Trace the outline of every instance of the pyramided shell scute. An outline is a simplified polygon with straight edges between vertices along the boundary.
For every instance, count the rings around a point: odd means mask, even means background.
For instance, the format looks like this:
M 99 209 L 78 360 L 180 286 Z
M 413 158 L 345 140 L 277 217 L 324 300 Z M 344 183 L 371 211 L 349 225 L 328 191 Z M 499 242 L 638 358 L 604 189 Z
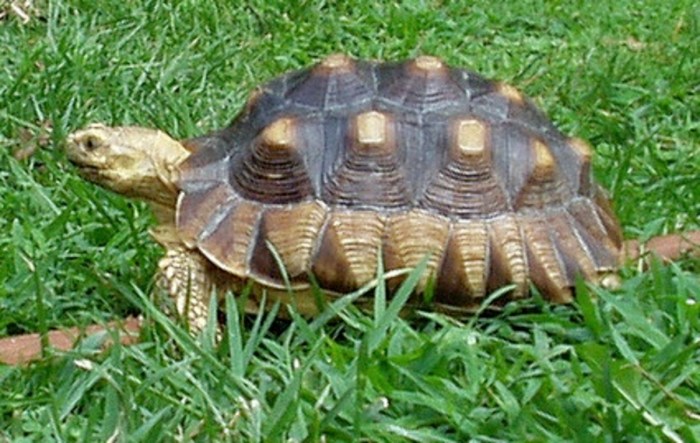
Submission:
M 517 88 L 452 66 L 438 57 L 424 56 L 398 63 L 368 62 L 334 53 L 308 69 L 288 73 L 256 88 L 229 127 L 184 143 L 193 154 L 180 168 L 177 226 L 186 246 L 200 250 L 216 267 L 235 278 L 250 278 L 264 287 L 282 287 L 285 274 L 296 289 L 307 286 L 313 277 L 324 289 L 345 293 L 373 281 L 380 259 L 385 271 L 394 273 L 428 259 L 427 272 L 419 279 L 418 292 L 431 287 L 437 292 L 432 301 L 447 310 L 473 310 L 492 291 L 509 284 L 514 288 L 498 302 L 526 296 L 531 285 L 553 302 L 569 302 L 577 275 L 595 281 L 617 267 L 622 236 L 619 225 L 606 197 L 590 175 L 592 148 L 579 139 L 562 135 L 545 115 Z

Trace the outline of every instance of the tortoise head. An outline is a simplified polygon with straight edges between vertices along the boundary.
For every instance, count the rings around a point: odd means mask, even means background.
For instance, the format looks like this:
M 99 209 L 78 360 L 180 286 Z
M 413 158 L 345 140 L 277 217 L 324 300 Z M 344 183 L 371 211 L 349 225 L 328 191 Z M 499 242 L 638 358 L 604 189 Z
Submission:
M 179 164 L 191 154 L 180 143 L 158 130 L 136 127 L 110 127 L 100 124 L 93 124 L 68 136 L 66 147 L 66 153 L 69 160 L 78 167 L 81 175 L 88 180 L 115 192 L 131 197 L 139 198 L 154 204 L 174 208 L 177 192 L 176 184 Z

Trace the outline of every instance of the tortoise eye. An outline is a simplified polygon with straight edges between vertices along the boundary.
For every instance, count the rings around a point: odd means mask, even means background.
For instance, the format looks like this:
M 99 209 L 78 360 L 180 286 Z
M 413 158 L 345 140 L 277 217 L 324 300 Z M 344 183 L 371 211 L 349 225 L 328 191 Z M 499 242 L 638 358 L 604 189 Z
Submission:
M 93 149 L 97 148 L 98 144 L 94 138 L 92 137 L 88 137 L 84 144 L 86 149 L 90 151 L 95 150 Z

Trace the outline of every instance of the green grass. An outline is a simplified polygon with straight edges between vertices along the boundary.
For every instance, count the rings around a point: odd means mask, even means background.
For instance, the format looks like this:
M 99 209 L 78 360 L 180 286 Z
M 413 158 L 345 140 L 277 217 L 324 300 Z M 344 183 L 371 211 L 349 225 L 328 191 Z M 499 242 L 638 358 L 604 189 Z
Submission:
M 160 252 L 146 234 L 153 220 L 143 204 L 128 201 L 83 182 L 66 163 L 60 146 L 67 133 L 92 121 L 160 127 L 181 138 L 226 125 L 255 84 L 338 51 L 369 58 L 399 59 L 426 52 L 514 84 L 532 96 L 565 131 L 590 140 L 596 148 L 595 175 L 612 192 L 627 238 L 699 229 L 700 11 L 693 1 L 548 2 L 532 0 L 507 4 L 414 1 L 373 5 L 357 2 L 282 2 L 261 0 L 242 6 L 206 2 L 37 2 L 28 24 L 9 13 L 0 26 L 0 336 L 99 322 L 142 311 L 152 321 L 139 345 L 97 353 L 94 341 L 65 357 L 44 359 L 25 368 L 0 367 L 0 441 L 152 441 L 161 440 L 300 441 L 700 441 L 700 288 L 698 260 L 688 259 L 642 271 L 630 266 L 623 270 L 623 287 L 614 293 L 582 287 L 575 307 L 550 307 L 533 299 L 500 315 L 459 322 L 430 313 L 408 320 L 395 317 L 397 305 L 380 305 L 373 315 L 347 306 L 319 319 L 274 320 L 271 316 L 243 317 L 232 302 L 226 305 L 229 327 L 223 344 L 216 348 L 207 337 L 195 341 L 150 306 L 146 297 Z M 32 146 L 37 151 L 26 159 L 15 159 Z

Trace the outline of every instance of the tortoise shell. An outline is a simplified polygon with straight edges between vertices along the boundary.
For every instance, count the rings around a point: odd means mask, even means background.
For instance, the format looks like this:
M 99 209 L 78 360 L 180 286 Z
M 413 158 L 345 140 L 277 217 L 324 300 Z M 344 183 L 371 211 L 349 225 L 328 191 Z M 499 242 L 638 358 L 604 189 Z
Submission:
M 309 69 L 285 74 L 256 89 L 240 114 L 223 130 L 184 142 L 193 153 L 181 168 L 176 225 L 186 246 L 197 249 L 216 266 L 241 282 L 251 278 L 264 288 L 285 288 L 280 261 L 294 290 L 308 288 L 311 273 L 322 288 L 333 293 L 343 293 L 359 288 L 375 278 L 380 258 L 386 271 L 415 267 L 427 255 L 427 270 L 416 290 L 434 287 L 434 303 L 452 309 L 471 311 L 492 291 L 510 283 L 515 287 L 504 300 L 527 296 L 531 284 L 552 302 L 570 302 L 576 275 L 595 282 L 617 268 L 621 241 L 620 227 L 605 197 L 590 175 L 591 148 L 579 139 L 566 137 L 527 99 L 512 87 L 448 65 L 435 57 L 422 56 L 402 63 L 381 63 L 357 60 L 334 54 Z

